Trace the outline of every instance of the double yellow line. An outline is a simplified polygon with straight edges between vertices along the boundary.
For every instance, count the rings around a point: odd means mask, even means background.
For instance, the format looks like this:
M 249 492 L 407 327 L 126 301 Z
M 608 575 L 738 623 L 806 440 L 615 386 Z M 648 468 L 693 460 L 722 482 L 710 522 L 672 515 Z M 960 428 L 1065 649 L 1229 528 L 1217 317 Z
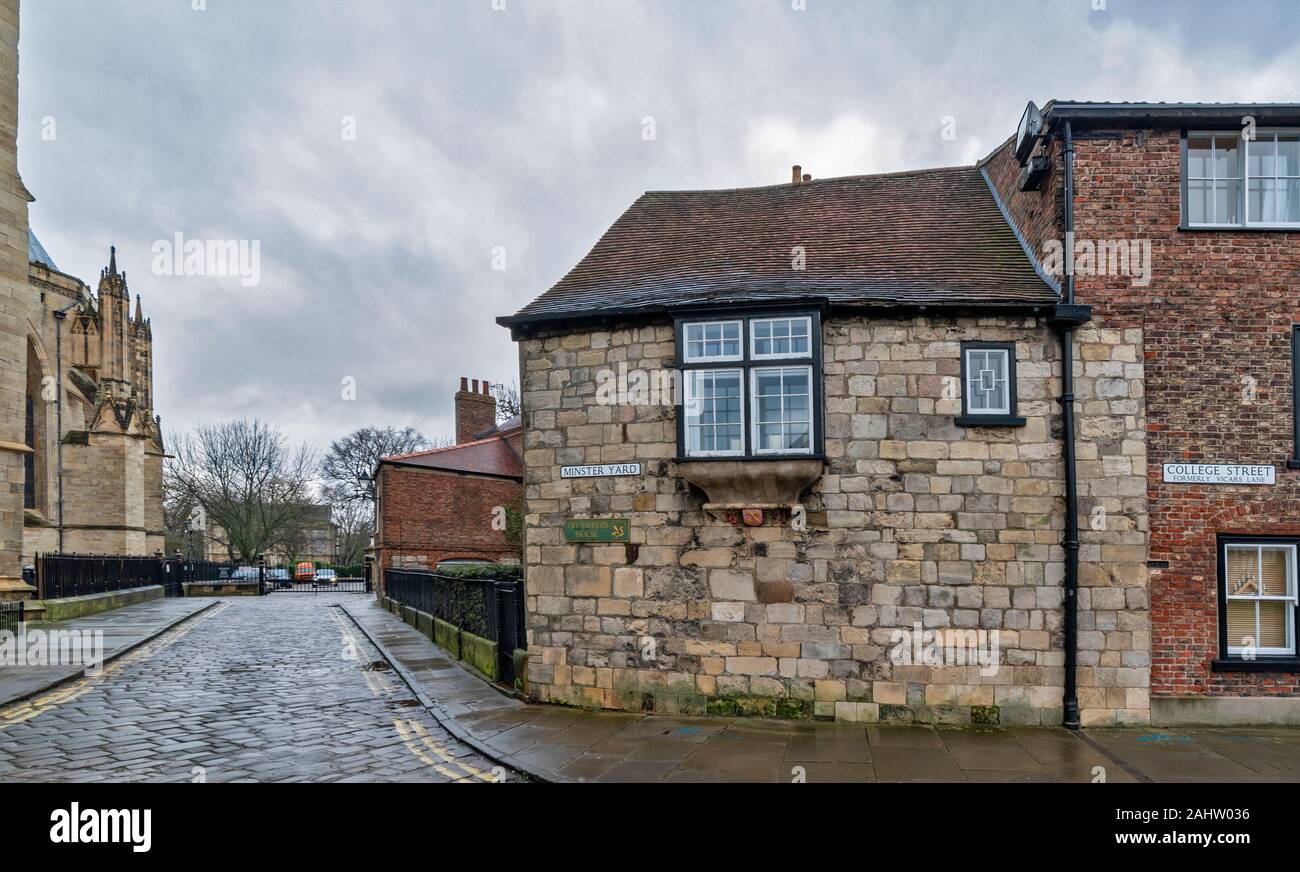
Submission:
M 393 727 L 409 752 L 427 766 L 456 783 L 472 783 L 476 781 L 493 782 L 500 780 L 495 773 L 482 770 L 456 758 L 447 748 L 436 740 L 418 720 L 393 718 Z M 382 699 L 392 698 L 397 692 L 396 682 L 385 674 L 362 668 L 362 675 L 373 694 Z M 344 641 L 350 651 L 362 651 L 362 644 L 353 633 L 349 625 L 335 610 L 331 614 Z
M 88 675 L 31 698 L 0 709 L 0 731 L 12 726 L 32 719 L 80 697 L 104 682 L 111 676 L 133 664 L 147 659 L 178 641 L 194 629 L 199 623 L 228 608 L 229 603 L 224 603 L 206 610 L 176 627 L 104 665 L 93 675 Z

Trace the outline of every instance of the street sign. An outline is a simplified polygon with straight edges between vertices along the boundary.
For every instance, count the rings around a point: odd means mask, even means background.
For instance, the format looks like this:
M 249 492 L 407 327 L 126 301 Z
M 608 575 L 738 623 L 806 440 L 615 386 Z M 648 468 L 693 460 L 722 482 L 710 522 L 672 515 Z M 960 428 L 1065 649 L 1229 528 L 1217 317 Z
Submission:
M 592 543 L 630 543 L 630 520 L 625 518 L 614 519 L 588 518 L 590 519 L 571 519 L 565 522 L 563 529 L 565 540 L 569 542 Z
M 1275 484 L 1275 467 L 1270 465 L 1229 464 L 1166 463 L 1163 466 L 1163 481 L 1167 483 L 1205 484 L 1270 485 Z
M 642 471 L 641 463 L 635 461 L 634 463 L 561 466 L 561 478 L 609 477 L 614 476 L 631 476 L 640 475 Z

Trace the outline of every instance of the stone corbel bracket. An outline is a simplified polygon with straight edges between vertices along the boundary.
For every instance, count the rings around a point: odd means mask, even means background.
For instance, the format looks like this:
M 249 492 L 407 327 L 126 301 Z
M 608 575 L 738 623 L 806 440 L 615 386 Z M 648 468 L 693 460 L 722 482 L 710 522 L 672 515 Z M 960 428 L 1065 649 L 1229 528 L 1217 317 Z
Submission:
M 744 509 L 785 512 L 800 501 L 801 495 L 823 475 L 824 460 L 817 458 L 762 460 L 700 460 L 678 461 L 678 472 L 687 481 L 705 493 L 706 501 L 703 508 L 720 520 L 735 523 Z

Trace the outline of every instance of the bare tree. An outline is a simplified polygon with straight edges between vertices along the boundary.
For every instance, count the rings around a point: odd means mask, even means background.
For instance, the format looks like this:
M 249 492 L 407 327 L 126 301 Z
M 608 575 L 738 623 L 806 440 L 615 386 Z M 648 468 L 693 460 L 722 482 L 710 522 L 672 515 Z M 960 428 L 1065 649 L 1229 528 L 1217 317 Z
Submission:
M 372 476 L 381 458 L 429 448 L 429 441 L 418 431 L 410 427 L 401 428 L 368 426 L 356 430 L 332 443 L 321 464 L 320 474 L 331 494 L 331 502 L 336 506 L 343 502 L 364 502 L 373 518 L 375 493 Z
M 492 386 L 492 392 L 496 400 L 496 416 L 498 424 L 522 413 L 517 381 L 508 385 L 503 383 Z
M 241 420 L 197 428 L 192 434 L 171 438 L 175 453 L 166 466 L 167 487 L 205 510 L 210 535 L 235 558 L 248 563 L 283 539 L 297 523 L 309 500 L 317 460 L 306 444 L 291 448 L 282 432 L 264 422 Z
M 332 519 L 336 527 L 337 562 L 344 565 L 360 563 L 374 529 L 374 515 L 371 505 L 365 501 L 346 498 L 341 487 L 328 485 L 322 488 L 322 496 L 332 507 Z

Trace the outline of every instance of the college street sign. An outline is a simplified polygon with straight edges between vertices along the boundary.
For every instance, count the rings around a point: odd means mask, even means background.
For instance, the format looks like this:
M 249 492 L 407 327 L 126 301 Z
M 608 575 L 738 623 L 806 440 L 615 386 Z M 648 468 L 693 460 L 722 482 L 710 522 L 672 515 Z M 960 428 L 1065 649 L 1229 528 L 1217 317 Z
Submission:
M 561 467 L 561 479 L 574 478 L 625 476 L 641 475 L 642 469 L 640 461 L 631 463 L 566 466 Z
M 1178 463 L 1164 463 L 1163 468 L 1163 481 L 1167 483 L 1198 484 L 1256 485 L 1275 485 L 1275 467 L 1270 465 Z
M 630 520 L 625 518 L 611 519 L 589 518 L 591 519 L 571 519 L 565 522 L 563 529 L 564 537 L 567 542 L 590 543 L 630 543 Z

